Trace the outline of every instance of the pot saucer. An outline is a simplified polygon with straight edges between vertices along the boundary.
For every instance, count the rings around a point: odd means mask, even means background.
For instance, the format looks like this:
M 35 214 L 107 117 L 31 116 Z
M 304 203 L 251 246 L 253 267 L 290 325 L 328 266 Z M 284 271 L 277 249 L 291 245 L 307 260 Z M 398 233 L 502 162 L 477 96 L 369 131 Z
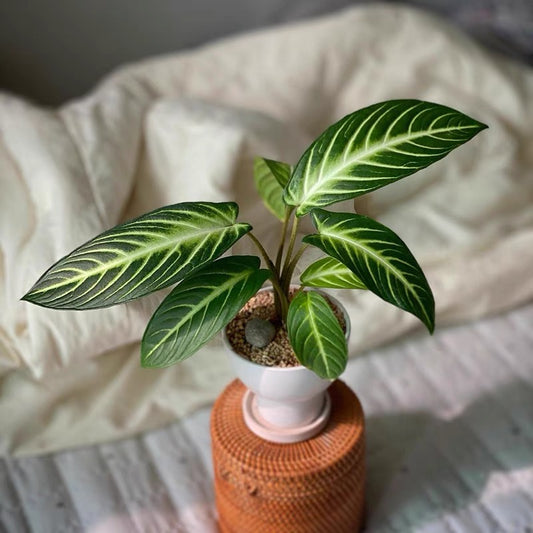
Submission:
M 262 438 L 271 442 L 282 443 L 293 443 L 303 441 L 311 438 L 319 433 L 326 425 L 329 419 L 331 408 L 331 401 L 328 392 L 324 396 L 325 400 L 322 409 L 317 417 L 311 422 L 303 426 L 291 427 L 279 427 L 272 424 L 263 418 L 258 410 L 255 395 L 252 391 L 247 390 L 243 397 L 242 403 L 244 420 L 248 428 L 257 435 Z

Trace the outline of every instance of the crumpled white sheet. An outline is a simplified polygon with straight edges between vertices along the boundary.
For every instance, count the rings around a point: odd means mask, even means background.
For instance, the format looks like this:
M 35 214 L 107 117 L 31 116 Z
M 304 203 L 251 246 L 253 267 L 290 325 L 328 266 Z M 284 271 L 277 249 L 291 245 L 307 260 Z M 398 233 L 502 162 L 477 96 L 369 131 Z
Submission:
M 94 311 L 52 311 L 18 300 L 49 265 L 86 240 L 121 221 L 161 205 L 192 200 L 237 201 L 241 207 L 240 220 L 249 222 L 271 250 L 279 229 L 253 190 L 252 163 L 255 154 L 294 163 L 308 143 L 333 121 L 358 108 L 390 98 L 419 98 L 452 106 L 488 124 L 490 128 L 430 168 L 357 201 L 356 207 L 390 225 L 410 246 L 429 278 L 437 303 L 437 325 L 477 317 L 517 305 L 533 297 L 533 75 L 529 69 L 492 55 L 437 19 L 406 7 L 363 6 L 313 21 L 272 29 L 227 40 L 197 50 L 154 59 L 118 70 L 85 98 L 56 110 L 43 109 L 8 94 L 0 95 L 0 382 L 0 452 L 36 453 L 121 437 L 168 422 L 212 400 L 231 376 L 218 340 L 182 364 L 163 370 L 142 370 L 139 365 L 138 344 L 149 316 L 163 295 L 153 295 L 130 304 Z M 418 326 L 416 319 L 369 294 L 343 291 L 340 295 L 352 318 L 351 354 L 355 354 Z M 234 247 L 235 253 L 256 253 L 249 241 L 245 239 Z

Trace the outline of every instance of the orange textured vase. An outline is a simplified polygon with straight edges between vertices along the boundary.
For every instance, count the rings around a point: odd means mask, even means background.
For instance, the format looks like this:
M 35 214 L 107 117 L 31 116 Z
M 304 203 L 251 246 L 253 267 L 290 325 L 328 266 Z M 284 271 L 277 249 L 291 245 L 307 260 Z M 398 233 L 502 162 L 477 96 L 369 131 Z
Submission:
M 355 533 L 362 528 L 364 516 L 365 471 L 364 464 L 364 418 L 362 408 L 355 394 L 341 381 L 334 382 L 328 391 L 332 404 L 331 417 L 325 429 L 313 439 L 293 444 L 278 444 L 265 441 L 246 428 L 242 413 L 242 399 L 246 389 L 239 380 L 234 380 L 216 400 L 211 417 L 211 430 L 216 502 L 221 533 Z

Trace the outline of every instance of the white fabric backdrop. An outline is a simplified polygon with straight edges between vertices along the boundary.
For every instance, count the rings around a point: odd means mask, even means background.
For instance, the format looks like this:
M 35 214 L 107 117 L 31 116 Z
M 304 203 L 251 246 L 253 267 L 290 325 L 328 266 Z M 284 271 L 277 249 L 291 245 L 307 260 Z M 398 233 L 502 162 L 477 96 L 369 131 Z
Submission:
M 376 6 L 348 10 L 330 17 L 223 41 L 196 51 L 164 57 L 123 68 L 104 81 L 90 96 L 56 110 L 41 109 L 11 95 L 0 95 L 0 387 L 1 451 L 35 453 L 125 436 L 167 422 L 211 401 L 231 376 L 217 340 L 183 364 L 159 371 L 139 369 L 138 342 L 161 293 L 124 306 L 87 312 L 51 311 L 18 300 L 52 262 L 88 239 L 119 222 L 160 205 L 190 200 L 236 200 L 241 206 L 240 220 L 253 223 L 256 234 L 271 246 L 278 227 L 253 191 L 252 161 L 255 154 L 294 163 L 308 143 L 330 123 L 355 109 L 389 98 L 418 98 L 450 105 L 488 124 L 491 128 L 432 167 L 359 201 L 358 208 L 391 226 L 413 250 L 427 274 L 437 301 L 437 326 L 509 308 L 533 297 L 533 242 L 533 77 L 531 71 L 485 52 L 460 33 L 429 16 L 407 8 Z M 341 293 L 353 321 L 350 349 L 353 355 L 418 326 L 415 319 L 369 294 Z M 247 241 L 235 245 L 235 252 L 255 252 Z

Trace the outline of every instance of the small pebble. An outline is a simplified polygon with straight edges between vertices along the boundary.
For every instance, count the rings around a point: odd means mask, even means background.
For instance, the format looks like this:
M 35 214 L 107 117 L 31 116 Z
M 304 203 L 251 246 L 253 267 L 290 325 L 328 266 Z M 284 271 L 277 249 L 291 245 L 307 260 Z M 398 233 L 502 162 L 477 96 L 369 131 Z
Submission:
M 246 323 L 245 328 L 245 337 L 248 343 L 255 347 L 263 348 L 269 344 L 273 339 L 276 333 L 276 330 L 274 326 L 270 321 L 259 318 L 253 318 Z

